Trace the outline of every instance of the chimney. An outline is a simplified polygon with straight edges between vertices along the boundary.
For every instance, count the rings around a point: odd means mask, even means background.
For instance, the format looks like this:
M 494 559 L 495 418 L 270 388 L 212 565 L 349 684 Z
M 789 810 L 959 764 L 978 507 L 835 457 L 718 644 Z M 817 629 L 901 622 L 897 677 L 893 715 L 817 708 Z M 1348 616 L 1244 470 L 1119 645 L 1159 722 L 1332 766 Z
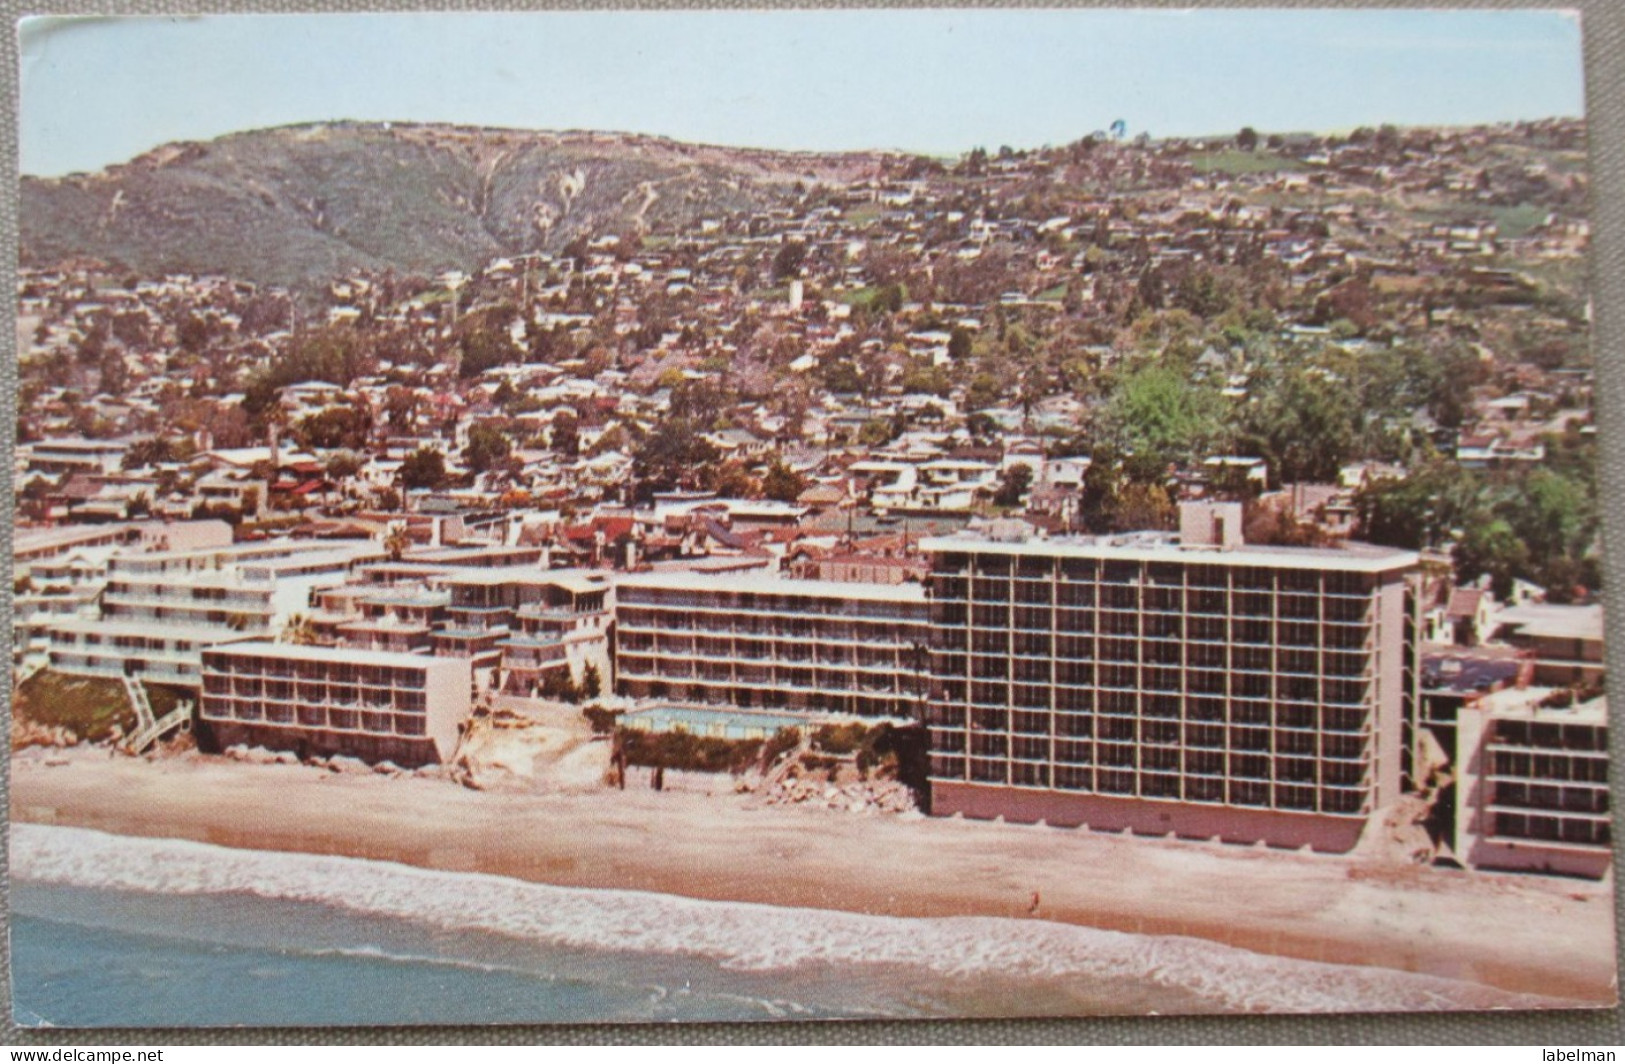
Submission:
M 1179 507 L 1181 547 L 1228 550 L 1243 546 L 1243 505 L 1238 502 L 1218 502 L 1205 500 L 1183 501 Z

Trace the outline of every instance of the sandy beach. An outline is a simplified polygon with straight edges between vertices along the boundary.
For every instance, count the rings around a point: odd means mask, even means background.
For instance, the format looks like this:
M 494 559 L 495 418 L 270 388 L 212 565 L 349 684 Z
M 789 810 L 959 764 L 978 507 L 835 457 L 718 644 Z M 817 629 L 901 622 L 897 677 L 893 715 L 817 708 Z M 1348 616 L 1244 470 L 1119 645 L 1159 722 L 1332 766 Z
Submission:
M 976 915 L 1054 920 L 1110 930 L 1192 936 L 1272 955 L 1423 973 L 1590 1006 L 1612 1005 L 1616 978 L 1611 883 L 1385 866 L 1355 859 L 952 819 L 857 815 L 802 807 L 756 807 L 747 796 L 638 789 L 561 794 L 475 792 L 441 780 L 332 773 L 303 765 L 250 765 L 195 755 L 156 761 L 111 758 L 105 749 L 27 750 L 12 759 L 13 821 L 79 826 L 128 835 L 181 838 L 241 848 L 347 855 L 455 871 L 480 871 L 552 885 L 643 890 L 700 898 L 904 916 Z

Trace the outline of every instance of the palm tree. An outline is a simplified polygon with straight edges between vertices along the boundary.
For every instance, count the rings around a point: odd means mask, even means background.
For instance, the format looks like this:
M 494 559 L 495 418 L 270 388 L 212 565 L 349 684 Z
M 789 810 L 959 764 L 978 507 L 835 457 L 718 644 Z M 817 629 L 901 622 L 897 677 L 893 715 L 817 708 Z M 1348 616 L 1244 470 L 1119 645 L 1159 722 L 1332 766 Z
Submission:
M 411 540 L 404 523 L 397 523 L 392 525 L 389 531 L 384 537 L 383 545 L 391 561 L 399 561 L 411 544 Z
M 319 645 L 319 640 L 314 625 L 309 616 L 301 613 L 292 615 L 281 636 L 281 642 L 297 645 Z

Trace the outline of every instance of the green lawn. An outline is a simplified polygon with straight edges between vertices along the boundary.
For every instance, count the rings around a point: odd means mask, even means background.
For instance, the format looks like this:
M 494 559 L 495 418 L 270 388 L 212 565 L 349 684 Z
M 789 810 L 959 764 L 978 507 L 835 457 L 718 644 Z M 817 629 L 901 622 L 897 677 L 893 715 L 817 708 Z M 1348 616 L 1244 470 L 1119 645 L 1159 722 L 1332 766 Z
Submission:
M 1198 173 L 1220 173 L 1232 175 L 1239 175 L 1270 172 L 1304 170 L 1307 166 L 1297 160 L 1265 151 L 1250 152 L 1238 150 L 1223 150 L 1193 154 L 1188 158 Z

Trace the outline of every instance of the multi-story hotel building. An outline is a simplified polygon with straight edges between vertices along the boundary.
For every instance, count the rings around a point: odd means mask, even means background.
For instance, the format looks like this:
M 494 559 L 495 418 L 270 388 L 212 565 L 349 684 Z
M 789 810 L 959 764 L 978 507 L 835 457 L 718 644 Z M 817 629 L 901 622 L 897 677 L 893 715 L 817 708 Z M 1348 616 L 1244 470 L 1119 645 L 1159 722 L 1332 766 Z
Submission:
M 969 534 L 925 540 L 921 547 L 931 558 L 932 691 L 926 718 L 931 742 L 931 812 L 1010 819 L 1344 851 L 1353 847 L 1369 815 L 1401 793 L 1406 720 L 1414 689 L 1414 628 L 1407 576 L 1419 563 L 1415 553 L 1380 548 L 1322 549 L 1247 546 L 1240 541 L 1240 505 L 1186 505 L 1180 533 L 1046 539 Z
M 1510 689 L 1489 694 L 1460 712 L 1456 734 L 1456 804 L 1454 849 L 1458 858 L 1477 868 L 1554 872 L 1601 878 L 1610 868 L 1611 848 L 1608 778 L 1608 723 L 1605 697 L 1573 706 L 1573 694 L 1546 688 Z
M 390 760 L 406 767 L 442 761 L 454 753 L 460 725 L 471 709 L 471 670 L 467 659 L 262 642 L 248 642 L 204 650 L 200 720 L 210 740 L 219 747 L 242 743 L 298 752 L 302 756 L 345 754 L 369 761 Z
M 619 692 L 630 697 L 668 699 L 689 704 L 782 709 L 869 716 L 916 717 L 924 692 L 923 670 L 927 653 L 927 611 L 923 587 L 916 584 L 880 585 L 785 579 L 769 575 L 717 575 L 673 572 L 627 576 L 616 585 L 616 664 Z
M 304 609 L 313 589 L 342 583 L 359 562 L 382 553 L 370 545 L 267 543 L 118 556 L 109 560 L 106 586 L 100 597 L 100 619 L 61 621 L 48 627 L 51 667 L 60 671 L 94 675 L 137 675 L 149 680 L 196 686 L 202 646 L 276 634 L 294 613 Z

